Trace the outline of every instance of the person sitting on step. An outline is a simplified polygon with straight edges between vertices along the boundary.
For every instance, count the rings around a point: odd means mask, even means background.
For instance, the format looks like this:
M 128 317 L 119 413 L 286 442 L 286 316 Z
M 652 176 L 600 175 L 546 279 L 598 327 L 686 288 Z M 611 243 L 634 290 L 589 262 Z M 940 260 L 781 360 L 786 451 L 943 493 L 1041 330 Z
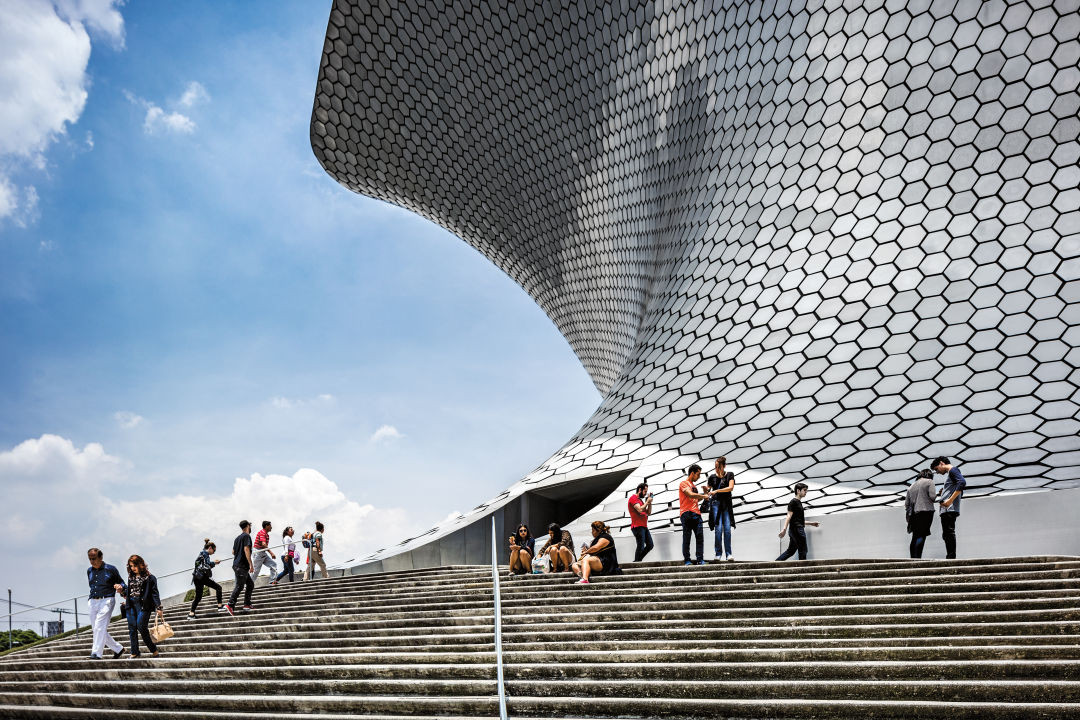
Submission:
M 531 566 L 535 551 L 535 540 L 532 536 L 526 524 L 521 523 L 514 534 L 509 537 L 509 569 L 512 574 L 529 574 L 533 571 Z
M 590 575 L 597 576 L 622 573 L 618 563 L 615 545 L 608 526 L 601 521 L 594 521 L 591 525 L 591 530 L 594 540 L 592 545 L 583 548 L 579 561 L 573 564 L 572 569 L 575 574 L 581 577 L 578 584 L 589 584 Z
M 551 523 L 548 527 L 549 540 L 538 552 L 539 556 L 547 555 L 551 562 L 549 572 L 569 571 L 573 563 L 573 542 L 571 534 L 556 523 Z

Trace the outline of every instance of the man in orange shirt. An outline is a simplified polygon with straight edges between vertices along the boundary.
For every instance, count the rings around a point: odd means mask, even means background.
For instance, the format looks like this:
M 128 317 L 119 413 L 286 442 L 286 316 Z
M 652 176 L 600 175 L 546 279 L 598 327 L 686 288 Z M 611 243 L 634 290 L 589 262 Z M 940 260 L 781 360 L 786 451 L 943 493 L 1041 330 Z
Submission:
M 683 529 L 682 546 L 684 561 L 684 565 L 704 565 L 704 545 L 702 519 L 699 508 L 699 501 L 711 497 L 713 492 L 699 493 L 696 483 L 700 478 L 701 472 L 701 467 L 695 463 L 687 469 L 688 477 L 679 485 L 679 495 L 680 517 Z M 691 532 L 696 538 L 696 561 L 692 562 L 690 556 L 690 542 Z

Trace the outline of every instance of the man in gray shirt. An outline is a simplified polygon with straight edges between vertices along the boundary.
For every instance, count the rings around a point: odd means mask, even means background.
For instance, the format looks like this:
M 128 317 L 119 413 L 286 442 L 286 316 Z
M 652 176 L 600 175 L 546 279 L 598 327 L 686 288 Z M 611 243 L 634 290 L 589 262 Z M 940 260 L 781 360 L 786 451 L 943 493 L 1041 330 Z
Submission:
M 940 512 L 943 539 L 946 546 L 947 559 L 956 559 L 956 542 L 955 525 L 960 513 L 960 502 L 966 486 L 966 481 L 958 467 L 954 467 L 948 457 L 937 457 L 930 466 L 935 472 L 947 476 L 941 495 Z
M 906 514 L 908 526 L 908 532 L 912 534 L 910 546 L 910 557 L 914 559 L 921 558 L 926 537 L 930 535 L 930 530 L 933 520 L 935 505 L 936 490 L 933 480 L 933 472 L 929 469 L 924 469 L 908 490 L 906 497 Z

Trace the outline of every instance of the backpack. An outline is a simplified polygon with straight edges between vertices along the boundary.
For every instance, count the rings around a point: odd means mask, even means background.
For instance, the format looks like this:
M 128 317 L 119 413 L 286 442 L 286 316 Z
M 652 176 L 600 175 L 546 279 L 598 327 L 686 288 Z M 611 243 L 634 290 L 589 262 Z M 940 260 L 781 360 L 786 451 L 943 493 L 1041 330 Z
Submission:
M 203 581 L 209 578 L 211 575 L 213 564 L 203 553 L 200 553 L 195 562 L 193 574 L 193 578 L 197 581 Z
M 305 532 L 302 537 L 302 546 L 305 548 L 311 548 L 313 544 L 312 536 L 312 532 Z

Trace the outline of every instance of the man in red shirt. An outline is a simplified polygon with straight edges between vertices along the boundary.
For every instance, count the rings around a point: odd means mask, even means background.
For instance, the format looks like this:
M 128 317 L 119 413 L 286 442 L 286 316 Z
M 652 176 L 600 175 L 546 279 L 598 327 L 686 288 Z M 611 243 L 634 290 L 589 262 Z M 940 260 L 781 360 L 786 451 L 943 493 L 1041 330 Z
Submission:
M 652 508 L 653 494 L 649 492 L 647 483 L 643 482 L 637 486 L 635 493 L 631 495 L 628 501 L 628 509 L 631 520 L 631 530 L 635 537 L 637 545 L 635 556 L 635 562 L 639 562 L 653 549 L 654 544 L 647 526 L 648 518 Z
M 701 474 L 701 467 L 695 463 L 687 469 L 688 477 L 680 484 L 679 491 L 680 518 L 683 530 L 682 545 L 684 560 L 684 565 L 704 565 L 704 545 L 702 519 L 699 508 L 699 501 L 712 497 L 712 492 L 699 493 L 696 484 Z M 696 561 L 691 561 L 690 554 L 690 537 L 693 532 L 696 539 Z
M 271 521 L 263 521 L 261 530 L 256 534 L 253 545 L 253 566 L 251 574 L 253 580 L 257 578 L 261 569 L 264 565 L 269 569 L 271 579 L 277 575 L 277 568 L 274 559 L 276 557 L 273 552 L 269 549 L 269 533 L 272 528 Z

